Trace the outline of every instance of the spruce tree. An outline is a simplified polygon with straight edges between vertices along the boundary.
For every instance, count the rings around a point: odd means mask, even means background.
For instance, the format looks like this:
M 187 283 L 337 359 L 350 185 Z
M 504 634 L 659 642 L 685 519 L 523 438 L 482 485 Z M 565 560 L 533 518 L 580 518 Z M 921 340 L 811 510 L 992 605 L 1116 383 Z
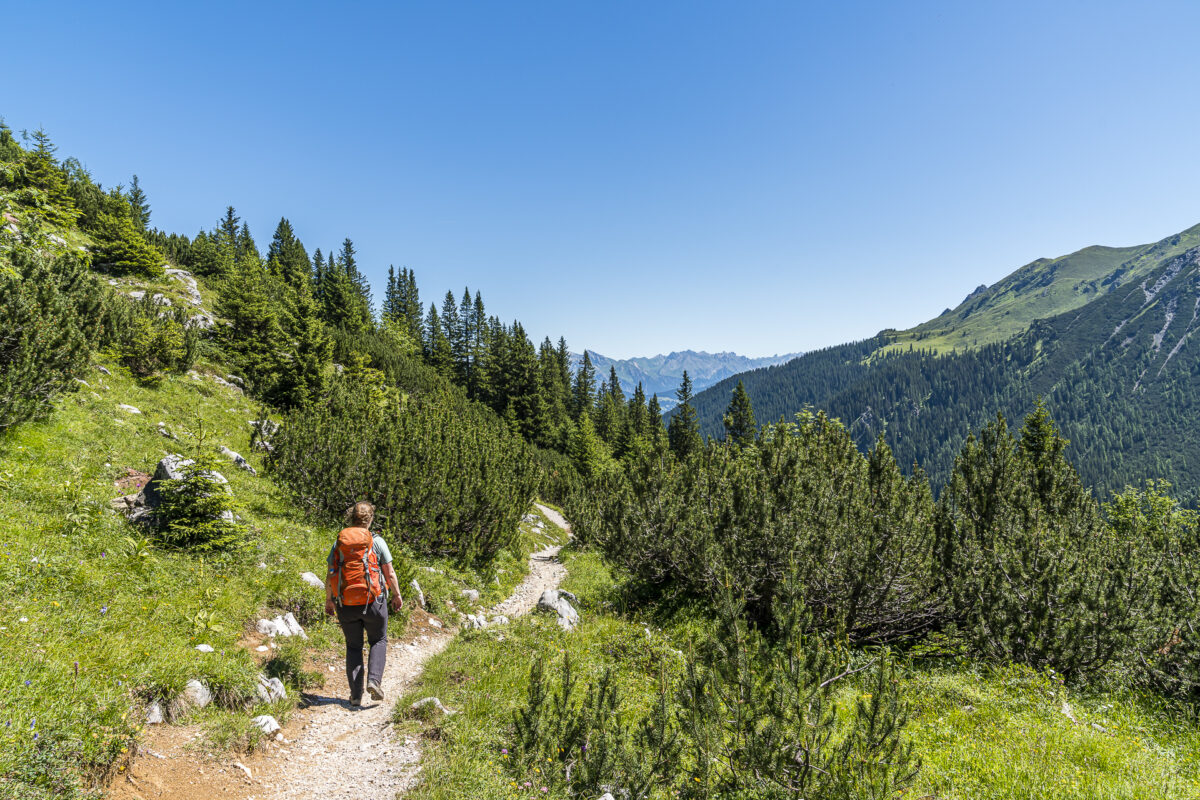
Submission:
M 403 306 L 403 293 L 395 272 L 393 265 L 389 265 L 387 281 L 381 315 L 381 319 L 386 323 L 402 323 L 404 317 Z
M 568 448 L 568 454 L 580 475 L 587 481 L 601 475 L 607 459 L 604 446 L 596 433 L 589 414 L 585 411 L 572 427 Z
M 453 360 L 450 345 L 445 335 L 445 331 L 441 323 L 435 304 L 431 303 L 425 325 L 424 349 L 426 360 L 439 374 L 448 377 L 452 374 L 453 366 Z
M 26 179 L 29 185 L 45 192 L 47 200 L 42 212 L 53 224 L 63 227 L 68 227 L 74 224 L 79 215 L 69 189 L 67 178 L 54 156 L 57 149 L 43 129 L 40 128 L 32 134 L 35 146 L 27 155 L 25 171 Z
M 441 321 L 445 336 L 449 345 L 453 377 L 458 384 L 465 386 L 467 379 L 469 354 L 463 320 L 459 313 L 459 308 L 452 291 L 448 290 L 444 296 L 442 308 Z
M 723 420 L 726 433 L 726 440 L 739 446 L 753 443 L 757 434 L 758 429 L 750 399 L 741 380 L 739 380 L 733 392 L 731 401 Z
M 579 367 L 576 373 L 573 389 L 573 400 L 572 413 L 577 420 L 586 411 L 590 412 L 593 405 L 593 397 L 595 389 L 595 370 L 592 364 L 589 353 L 585 350 Z
M 223 286 L 215 310 L 231 324 L 219 327 L 223 348 L 231 356 L 254 392 L 267 396 L 274 390 L 283 369 L 281 361 L 289 343 L 281 323 L 279 306 L 271 300 L 275 293 L 274 280 L 257 259 L 247 258 L 238 264 Z
M 631 398 L 628 405 L 627 414 L 633 434 L 637 437 L 644 437 L 649 431 L 650 417 L 642 383 L 639 381 Z
M 140 185 L 138 176 L 133 174 L 128 195 L 128 199 L 131 210 L 131 218 L 134 224 L 140 231 L 144 232 L 148 229 L 151 212 L 146 196 Z
M 220 266 L 216 274 L 221 275 L 228 274 L 238 264 L 240 224 L 241 220 L 237 215 L 233 206 L 227 206 L 225 216 L 219 221 L 218 228 L 214 232 L 213 237 L 220 254 Z
M 236 252 L 236 257 L 239 262 L 247 261 L 251 259 L 261 262 L 261 256 L 256 244 L 251 234 L 247 224 L 244 220 L 238 234 Z
M 372 292 L 369 282 L 357 267 L 356 250 L 351 239 L 347 237 L 343 242 L 338 258 L 339 265 L 349 280 L 357 297 L 352 303 L 347 313 L 354 318 L 351 327 L 360 330 L 369 330 L 373 324 L 373 301 Z
M 267 255 L 268 266 L 275 275 L 282 279 L 283 283 L 293 290 L 311 292 L 313 266 L 302 244 L 296 236 L 290 222 L 285 218 L 281 218 L 274 233 Z
M 692 455 L 698 453 L 704 444 L 700 434 L 695 410 L 691 404 L 692 394 L 692 382 L 686 370 L 684 369 L 679 390 L 675 393 L 679 403 L 668 426 L 668 438 L 671 450 L 680 461 L 685 460 Z

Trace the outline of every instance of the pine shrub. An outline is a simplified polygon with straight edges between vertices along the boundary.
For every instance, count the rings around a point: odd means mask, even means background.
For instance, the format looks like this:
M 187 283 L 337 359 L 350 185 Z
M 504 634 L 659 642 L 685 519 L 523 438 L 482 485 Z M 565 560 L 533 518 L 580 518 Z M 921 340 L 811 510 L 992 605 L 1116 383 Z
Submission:
M 571 797 L 594 797 L 603 792 L 636 799 L 658 793 L 690 798 L 742 798 L 746 800 L 849 800 L 898 797 L 912 782 L 920 766 L 903 734 L 908 721 L 889 652 L 853 656 L 805 632 L 814 627 L 808 611 L 790 586 L 779 593 L 772 636 L 765 635 L 747 621 L 746 608 L 733 592 L 726 592 L 717 603 L 717 630 L 712 637 L 692 645 L 680 675 L 662 676 L 656 701 L 647 712 L 625 708 L 608 671 L 582 691 L 566 657 L 556 684 L 546 676 L 542 658 L 533 663 L 526 705 L 514 714 L 515 742 L 509 769 L 517 782 L 533 775 Z M 840 709 L 835 698 L 850 683 L 860 690 L 850 706 Z
M 538 470 L 520 437 L 495 424 L 485 412 L 449 394 L 403 400 L 397 393 L 354 380 L 349 371 L 332 382 L 329 394 L 322 401 L 290 413 L 274 438 L 273 470 L 304 508 L 335 524 L 349 505 L 363 498 L 375 503 L 378 523 L 417 553 L 477 564 L 485 563 L 516 540 L 520 519 L 529 507 L 538 484 Z
M 544 659 L 538 658 L 532 666 L 526 706 L 514 712 L 514 749 L 508 766 L 516 782 L 531 776 L 574 798 L 591 798 L 614 789 L 632 800 L 646 798 L 655 786 L 671 786 L 680 755 L 679 729 L 671 718 L 670 695 L 664 690 L 650 713 L 632 724 L 623 717 L 621 698 L 610 669 L 582 690 L 568 655 L 564 657 L 557 687 L 546 677 Z
M 1168 493 L 1170 486 L 1164 481 L 1151 481 L 1142 489 L 1127 488 L 1104 505 L 1105 516 L 1121 546 L 1132 549 L 1141 556 L 1134 561 L 1136 568 L 1125 581 L 1149 588 L 1133 620 L 1137 625 L 1134 651 L 1131 655 L 1133 674 L 1140 674 L 1146 683 L 1166 695 L 1195 704 L 1200 702 L 1200 594 L 1200 516 L 1195 510 L 1182 508 Z
M 74 380 L 85 368 L 101 333 L 101 308 L 105 291 L 88 273 L 85 259 L 71 253 L 51 259 L 28 250 L 18 249 L 10 253 L 10 266 L 0 265 L 0 431 L 22 422 L 41 417 L 49 412 L 55 397 L 74 387 Z
M 163 312 L 148 293 L 142 300 L 132 303 L 124 303 L 119 332 L 116 336 L 113 349 L 120 360 L 134 376 L 144 380 L 155 380 L 165 372 L 181 373 L 191 368 L 195 361 L 200 345 L 199 333 L 195 328 L 188 327 L 186 313 L 181 308 Z
M 1075 677 L 1098 671 L 1130 650 L 1143 623 L 1155 585 L 1142 579 L 1146 567 L 1143 541 L 1122 542 L 1102 520 L 1098 506 L 1062 453 L 1066 445 L 1041 405 L 1025 421 L 1019 442 L 1009 431 L 1002 416 L 967 441 L 957 459 L 948 485 L 940 496 L 936 514 L 936 548 L 942 583 L 949 597 L 954 618 L 977 654 L 1000 661 L 1013 661 Z
M 729 585 L 744 595 L 752 616 L 769 621 L 777 589 L 787 580 L 800 582 L 816 623 L 823 631 L 843 631 L 856 643 L 883 643 L 914 637 L 939 621 L 941 604 L 932 576 L 931 497 L 923 476 L 904 477 L 882 441 L 865 459 L 840 423 L 821 415 L 802 415 L 797 423 L 768 426 L 758 444 L 740 447 L 712 446 L 680 463 L 658 448 L 642 448 L 630 458 L 626 478 L 608 476 L 574 495 L 569 510 L 579 536 L 597 545 L 644 584 L 715 601 Z

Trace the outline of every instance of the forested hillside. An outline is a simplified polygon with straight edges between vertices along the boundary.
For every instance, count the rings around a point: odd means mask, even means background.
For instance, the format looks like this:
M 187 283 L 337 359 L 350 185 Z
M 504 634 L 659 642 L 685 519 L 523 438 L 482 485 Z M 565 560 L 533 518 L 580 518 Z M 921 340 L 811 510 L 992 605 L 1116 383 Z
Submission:
M 1200 479 L 1200 441 L 1189 422 L 1198 410 L 1197 381 L 1200 374 L 1200 349 L 1192 336 L 1197 324 L 1197 248 L 1158 262 L 1080 308 L 1035 322 L 1024 332 L 1007 340 L 941 356 L 912 346 L 905 350 L 889 349 L 890 334 L 806 355 L 786 365 L 747 373 L 718 384 L 692 400 L 704 434 L 722 435 L 722 417 L 737 380 L 742 380 L 761 420 L 789 419 L 807 406 L 822 409 L 845 422 L 859 446 L 865 449 L 882 433 L 903 465 L 920 464 L 938 487 L 945 482 L 954 456 L 969 431 L 984 424 L 998 412 L 1016 420 L 1029 412 L 1040 395 L 1070 441 L 1068 452 L 1087 484 L 1104 494 L 1148 478 L 1164 478 L 1178 487 L 1179 494 L 1194 502 Z M 1151 252 L 1170 251 L 1187 233 L 1152 248 Z

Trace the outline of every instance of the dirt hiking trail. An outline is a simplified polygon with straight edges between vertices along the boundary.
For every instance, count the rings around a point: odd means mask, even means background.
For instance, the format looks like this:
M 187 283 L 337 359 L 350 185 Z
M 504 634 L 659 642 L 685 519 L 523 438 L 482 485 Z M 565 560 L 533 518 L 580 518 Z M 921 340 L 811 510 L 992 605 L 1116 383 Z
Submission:
M 186 746 L 201 735 L 194 730 L 164 726 L 149 737 L 126 777 L 115 780 L 107 796 L 119 800 L 361 800 L 366 797 L 390 800 L 415 785 L 420 771 L 420 748 L 416 739 L 394 737 L 391 724 L 394 702 L 412 688 L 428 659 L 445 649 L 456 633 L 438 627 L 423 610 L 414 609 L 404 641 L 390 641 L 384 681 L 385 699 L 377 703 L 364 695 L 364 708 L 351 710 L 341 653 L 320 655 L 320 664 L 334 667 L 322 689 L 305 696 L 307 706 L 295 712 L 283 730 L 283 741 L 247 758 L 228 754 L 211 760 L 191 752 Z M 557 587 L 566 575 L 566 568 L 556 560 L 560 546 L 550 546 L 530 556 L 530 572 L 507 599 L 487 610 L 488 616 L 503 615 L 511 619 L 531 612 L 544 590 Z M 559 512 L 539 504 L 538 511 L 569 533 L 569 525 Z

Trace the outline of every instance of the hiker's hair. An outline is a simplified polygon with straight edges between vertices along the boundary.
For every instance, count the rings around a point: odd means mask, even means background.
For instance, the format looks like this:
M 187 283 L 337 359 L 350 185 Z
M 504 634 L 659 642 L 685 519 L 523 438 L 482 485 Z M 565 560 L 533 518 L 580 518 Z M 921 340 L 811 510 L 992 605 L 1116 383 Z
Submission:
M 375 508 L 371 503 L 364 501 L 356 503 L 347 510 L 346 515 L 346 520 L 352 525 L 369 528 L 373 520 L 375 512 Z

